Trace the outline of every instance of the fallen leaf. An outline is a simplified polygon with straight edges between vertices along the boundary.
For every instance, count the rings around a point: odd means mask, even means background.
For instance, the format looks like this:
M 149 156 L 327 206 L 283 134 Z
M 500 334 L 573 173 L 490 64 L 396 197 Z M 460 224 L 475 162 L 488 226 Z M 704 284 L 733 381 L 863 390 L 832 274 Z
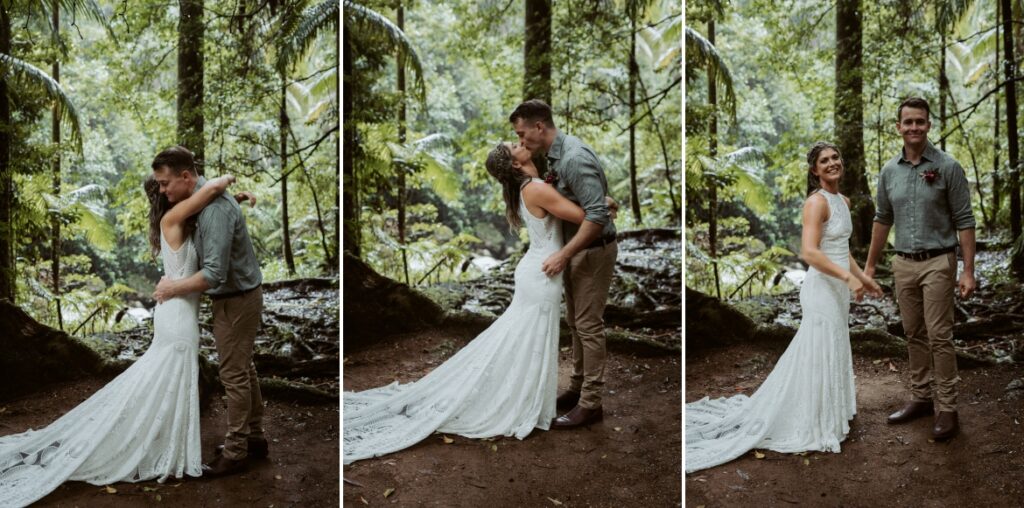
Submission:
M 455 441 L 453 439 L 446 436 L 442 436 L 443 442 L 446 444 L 451 444 Z
M 881 364 L 882 360 L 880 359 L 875 359 L 872 363 L 876 365 Z
M 364 505 L 368 505 L 369 504 L 367 500 L 364 497 L 360 496 L 360 500 Z
M 809 464 L 809 459 L 806 459 L 805 457 L 804 461 L 803 461 L 805 466 L 808 466 Z
M 603 459 L 607 458 L 607 456 L 605 453 L 601 458 Z
M 890 371 L 894 372 L 898 372 L 898 370 L 891 361 L 888 365 Z
M 559 506 L 563 505 L 563 503 L 555 499 L 548 497 L 548 498 L 555 506 Z
M 162 501 L 162 496 L 158 494 L 155 496 L 155 500 L 159 502 Z
M 614 427 L 614 431 L 618 432 L 622 430 L 622 428 L 620 427 Z
M 498 448 L 496 444 L 492 444 L 491 447 L 492 452 L 497 452 L 498 450 Z
M 142 491 L 143 490 L 145 492 L 155 492 L 159 489 L 151 487 L 143 487 Z
M 765 454 L 757 451 L 755 451 L 755 457 L 758 459 L 763 459 L 765 458 Z
M 116 494 L 118 490 L 110 486 L 107 486 L 105 489 L 106 493 L 111 494 Z
M 383 496 L 385 498 L 389 497 L 391 495 L 395 492 L 395 489 L 393 488 L 389 488 L 384 491 Z
M 275 479 L 277 480 L 281 480 L 282 478 L 282 476 L 280 475 L 275 475 Z

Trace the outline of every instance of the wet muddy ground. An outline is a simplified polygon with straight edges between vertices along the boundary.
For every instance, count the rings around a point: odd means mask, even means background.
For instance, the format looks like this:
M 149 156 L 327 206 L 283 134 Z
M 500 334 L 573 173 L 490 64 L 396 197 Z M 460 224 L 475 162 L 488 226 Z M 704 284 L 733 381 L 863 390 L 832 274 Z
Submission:
M 961 435 L 946 443 L 931 441 L 931 418 L 925 418 L 901 425 L 887 425 L 885 417 L 908 399 L 909 375 L 905 358 L 869 358 L 854 356 L 857 393 L 857 414 L 851 424 L 851 430 L 839 454 L 813 452 L 797 456 L 764 451 L 764 459 L 758 459 L 753 451 L 732 462 L 688 475 L 685 479 L 687 506 L 838 506 L 859 507 L 896 506 L 944 507 L 949 506 L 1019 506 L 1024 492 L 1024 389 L 1006 389 L 1024 373 L 1018 365 L 1008 364 L 961 371 L 959 408 Z M 694 401 L 704 396 L 719 397 L 741 392 L 751 395 L 769 373 L 783 351 L 760 345 L 746 344 L 688 354 L 686 361 L 686 401 Z
M 681 505 L 681 369 L 679 355 L 642 356 L 610 352 L 606 369 L 606 389 L 604 421 L 587 428 L 568 431 L 536 431 L 522 441 L 512 438 L 477 440 L 436 434 L 408 449 L 379 458 L 360 461 L 344 467 L 344 506 L 433 506 L 456 507 L 503 506 L 564 506 L 568 507 L 675 506 Z M 398 380 L 403 383 L 416 380 L 444 361 L 479 332 L 478 328 L 459 327 L 402 335 L 345 356 L 343 382 L 345 390 L 364 390 Z M 570 350 L 561 348 L 559 376 L 563 386 L 567 383 Z
M 143 506 L 192 507 L 338 507 L 339 491 L 339 413 L 337 405 L 306 405 L 268 399 L 265 416 L 265 430 L 270 442 L 270 458 L 252 462 L 247 472 L 231 476 L 213 479 L 194 478 L 170 479 L 162 485 L 154 481 L 135 483 L 118 483 L 110 486 L 113 490 L 80 482 L 65 483 L 33 506 L 48 507 L 76 507 L 123 508 Z M 83 401 L 106 383 L 109 379 L 91 378 L 44 388 L 34 394 L 0 404 L 0 436 L 45 426 Z M 201 412 L 201 434 L 203 457 L 209 461 L 215 446 L 221 443 L 226 423 L 224 405 L 218 392 L 209 408 Z

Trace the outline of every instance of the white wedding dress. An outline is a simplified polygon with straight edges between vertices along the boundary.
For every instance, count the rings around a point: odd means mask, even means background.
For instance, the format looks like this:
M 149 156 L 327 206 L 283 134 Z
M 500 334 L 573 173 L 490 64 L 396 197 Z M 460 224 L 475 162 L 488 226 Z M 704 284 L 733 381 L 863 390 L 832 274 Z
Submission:
M 767 378 L 751 397 L 742 394 L 710 401 L 708 397 L 685 405 L 685 470 L 689 473 L 728 462 L 757 447 L 784 453 L 811 451 L 838 452 L 849 430 L 849 421 L 856 413 L 855 390 L 848 322 L 851 292 L 842 280 L 824 274 L 811 267 L 799 292 L 803 315 L 797 333 Z M 842 196 L 819 190 L 829 203 L 830 215 L 823 229 L 821 249 L 833 263 L 844 267 L 849 265 L 849 237 L 853 229 L 849 210 Z
M 471 438 L 510 436 L 523 439 L 535 428 L 547 430 L 556 413 L 558 342 L 562 276 L 548 277 L 540 270 L 543 261 L 562 246 L 561 221 L 549 214 L 543 219 L 534 218 L 521 201 L 519 212 L 528 230 L 530 247 L 516 268 L 514 296 L 508 308 L 494 323 L 448 360 L 418 381 L 402 385 L 396 383 L 360 392 L 343 392 L 343 460 L 344 464 L 397 451 L 412 446 L 435 432 L 456 434 Z
M 198 394 L 198 292 L 184 297 L 174 298 L 156 306 L 154 314 L 154 338 L 148 350 L 131 366 L 85 401 L 45 428 L 0 437 L 0 507 L 25 506 L 41 498 L 69 480 L 105 485 L 117 482 L 136 482 L 154 479 L 162 482 L 169 477 L 201 476 L 201 463 Z M 166 277 L 174 279 L 184 278 L 198 271 L 196 251 L 190 238 L 175 252 L 161 236 L 161 253 Z

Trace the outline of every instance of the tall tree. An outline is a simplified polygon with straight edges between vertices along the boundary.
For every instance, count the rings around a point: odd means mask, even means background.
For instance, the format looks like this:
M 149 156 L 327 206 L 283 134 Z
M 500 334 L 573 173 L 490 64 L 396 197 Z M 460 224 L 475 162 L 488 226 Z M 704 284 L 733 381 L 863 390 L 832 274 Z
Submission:
M 0 229 L 0 279 L 0 297 L 15 302 L 15 280 L 13 219 L 12 210 L 14 197 L 13 176 L 10 157 L 11 151 L 11 112 L 9 94 L 8 73 L 5 72 L 0 81 L 0 127 Z M 0 2 L 0 53 L 11 56 L 11 43 L 12 39 L 11 28 L 10 8 L 7 2 Z
M 1016 50 L 1014 46 L 1013 33 L 1012 4 L 1011 0 L 1001 0 L 1001 5 L 1004 41 L 1004 53 L 1003 64 L 1005 79 L 1006 119 L 1010 176 L 1009 182 L 1011 233 L 1015 240 L 1020 240 L 1022 230 L 1019 167 L 1019 142 L 1017 128 L 1017 114 L 1016 81 Z M 1014 268 L 1020 270 L 1024 256 L 1018 248 L 1014 254 L 1012 261 Z
M 524 72 L 524 99 L 540 99 L 551 105 L 552 95 L 551 79 L 552 15 L 551 0 L 525 0 Z
M 203 20 L 204 0 L 179 0 L 179 6 L 177 80 L 178 87 L 177 104 L 177 132 L 178 142 L 192 151 L 198 160 L 205 160 L 204 112 L 204 56 L 203 45 L 205 30 Z
M 720 278 L 717 259 L 717 234 L 718 182 L 716 181 L 709 186 L 709 244 L 717 298 L 721 299 Z M 715 159 L 719 153 L 717 145 L 718 139 L 718 106 L 716 73 L 712 67 L 713 63 L 708 63 L 708 101 L 710 106 L 708 131 L 709 141 L 709 157 Z M 715 21 L 713 17 L 708 21 L 707 34 L 708 41 L 711 45 L 715 45 Z
M 629 160 L 630 195 L 631 208 L 634 218 L 634 223 L 638 225 L 642 223 L 642 219 L 638 194 L 637 183 L 636 152 L 636 87 L 639 73 L 639 69 L 636 58 L 637 19 L 643 12 L 642 3 L 634 0 L 627 3 L 627 12 L 630 22 L 630 49 L 628 61 L 629 69 Z
M 843 157 L 846 175 L 840 183 L 840 191 L 850 198 L 854 208 L 852 215 L 854 230 L 852 236 L 853 246 L 865 247 L 869 244 L 873 217 L 873 206 L 867 182 L 865 167 L 863 132 L 863 80 L 862 57 L 862 12 L 860 0 L 837 0 L 836 8 L 835 105 L 834 113 L 835 137 Z
M 408 272 L 408 261 L 406 247 L 406 201 L 407 197 L 406 180 L 406 166 L 399 163 L 396 167 L 397 177 L 397 199 L 399 248 L 401 252 L 405 282 L 408 286 L 410 282 Z M 399 144 L 406 144 L 406 103 L 405 99 L 406 87 L 404 58 L 406 54 L 399 50 L 396 58 L 398 97 L 398 136 Z M 399 0 L 397 8 L 397 25 L 399 29 L 404 31 L 404 4 Z
M 58 321 L 59 329 L 63 330 L 63 318 L 61 306 L 60 273 L 61 238 L 60 233 L 60 215 L 58 210 L 54 210 L 51 217 L 51 258 L 52 288 Z M 52 189 L 55 197 L 60 196 L 61 188 L 61 158 L 60 141 L 61 127 L 60 120 L 61 114 L 59 105 L 55 103 L 52 108 L 52 124 L 51 135 L 53 144 L 57 149 L 54 155 L 52 171 L 53 175 Z M 52 29 L 59 37 L 60 29 L 60 7 L 57 0 L 52 1 Z M 52 77 L 58 84 L 60 81 L 60 59 L 55 56 L 52 66 Z

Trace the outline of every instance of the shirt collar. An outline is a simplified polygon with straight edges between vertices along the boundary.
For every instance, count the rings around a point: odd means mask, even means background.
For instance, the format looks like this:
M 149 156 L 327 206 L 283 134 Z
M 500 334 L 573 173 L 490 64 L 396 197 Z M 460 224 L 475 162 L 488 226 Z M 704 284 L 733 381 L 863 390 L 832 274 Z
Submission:
M 554 140 L 547 153 L 547 159 L 551 162 L 561 159 L 564 146 L 565 134 L 559 130 L 558 130 Z
M 940 156 L 940 152 L 930 141 L 926 141 L 926 146 L 922 153 L 922 161 L 926 160 L 930 162 L 935 162 L 939 160 Z M 904 163 L 911 164 L 911 162 L 905 158 L 905 148 L 901 148 L 900 157 L 899 162 Z
M 198 176 L 196 180 L 196 184 L 194 187 L 193 192 L 198 192 L 202 186 L 206 183 L 206 179 L 202 176 Z

